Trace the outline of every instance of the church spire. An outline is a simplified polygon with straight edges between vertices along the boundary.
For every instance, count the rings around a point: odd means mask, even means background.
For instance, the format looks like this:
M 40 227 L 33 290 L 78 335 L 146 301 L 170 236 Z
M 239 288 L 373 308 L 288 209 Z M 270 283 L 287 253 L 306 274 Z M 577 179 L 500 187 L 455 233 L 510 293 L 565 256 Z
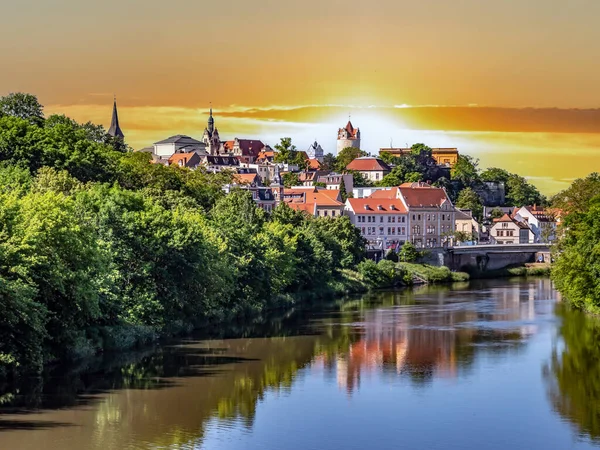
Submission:
M 210 110 L 208 122 L 208 130 L 211 136 L 214 130 L 214 119 L 212 113 L 212 107 L 211 105 Z
M 114 99 L 112 118 L 110 127 L 108 131 L 108 134 L 114 137 L 122 139 L 124 138 L 124 134 L 120 128 L 119 124 L 117 108 L 116 99 L 116 95 Z

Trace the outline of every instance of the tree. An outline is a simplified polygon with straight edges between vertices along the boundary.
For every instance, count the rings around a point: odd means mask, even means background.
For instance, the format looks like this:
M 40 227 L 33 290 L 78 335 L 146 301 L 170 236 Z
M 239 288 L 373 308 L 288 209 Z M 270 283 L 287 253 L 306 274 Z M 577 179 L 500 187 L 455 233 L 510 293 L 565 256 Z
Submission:
M 337 156 L 336 170 L 340 172 L 346 171 L 346 167 L 355 159 L 361 157 L 367 156 L 367 152 L 361 150 L 357 148 L 348 147 L 341 150 Z
M 322 169 L 332 171 L 336 169 L 337 164 L 337 160 L 335 156 L 331 153 L 329 153 L 324 155 L 322 165 Z
M 464 209 L 468 209 L 472 211 L 473 216 L 479 221 L 481 221 L 483 212 L 483 208 L 480 197 L 472 188 L 467 188 L 462 190 L 459 194 L 458 199 L 455 205 L 457 208 Z
M 360 172 L 351 170 L 346 172 L 350 174 L 353 176 L 353 185 L 356 187 L 366 187 L 373 186 L 373 183 L 369 180 L 364 177 Z
M 300 182 L 298 173 L 290 172 L 288 172 L 283 175 L 282 180 L 284 187 L 289 188 L 300 185 Z
M 281 138 L 280 142 L 274 146 L 277 152 L 274 161 L 278 163 L 284 163 L 288 164 L 297 165 L 301 168 L 305 168 L 307 162 L 306 153 L 297 151 L 296 147 L 292 143 L 292 139 L 288 137 L 283 137 L 285 138 Z
M 401 247 L 398 254 L 400 261 L 405 262 L 414 262 L 419 258 L 420 254 L 414 245 L 410 242 L 405 242 Z
M 490 215 L 491 219 L 495 219 L 500 218 L 504 215 L 504 212 L 499 208 L 495 208 L 491 210 Z
M 569 188 L 555 195 L 552 201 L 552 207 L 561 210 L 564 215 L 580 213 L 585 213 L 591 205 L 591 199 L 600 192 L 600 174 L 595 172 L 589 175 L 585 178 L 575 180 Z
M 20 93 L 11 93 L 8 95 L 0 98 L 0 116 L 5 115 L 14 117 L 26 120 L 33 125 L 39 126 L 43 125 L 44 119 L 43 108 L 36 96 L 30 94 Z
M 513 206 L 538 205 L 545 203 L 545 199 L 535 187 L 527 182 L 525 178 L 515 174 L 510 174 L 506 186 L 506 199 L 507 203 Z
M 480 177 L 482 181 L 491 182 L 501 182 L 505 183 L 508 181 L 510 174 L 509 172 L 503 169 L 497 168 L 489 168 L 482 172 Z
M 471 187 L 480 181 L 478 169 L 478 160 L 466 155 L 459 155 L 458 160 L 451 170 L 451 174 L 452 180 L 460 181 L 465 186 Z
M 345 203 L 348 197 L 348 193 L 346 189 L 345 180 L 344 182 L 343 177 L 340 183 L 340 195 L 342 202 L 344 202 Z
M 459 243 L 472 241 L 473 237 L 472 233 L 470 233 L 463 231 L 455 231 L 453 235 L 455 242 L 459 242 Z
M 326 188 L 327 187 L 326 183 L 322 182 L 315 181 L 313 184 L 314 187 Z

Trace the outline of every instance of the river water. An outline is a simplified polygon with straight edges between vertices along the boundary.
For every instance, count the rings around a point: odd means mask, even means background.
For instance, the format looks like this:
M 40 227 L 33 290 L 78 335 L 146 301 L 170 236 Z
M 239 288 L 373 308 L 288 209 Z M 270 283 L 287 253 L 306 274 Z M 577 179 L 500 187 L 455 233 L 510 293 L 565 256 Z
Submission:
M 223 330 L 219 339 L 190 338 L 141 353 L 107 356 L 68 369 L 56 368 L 40 379 L 24 380 L 20 386 L 3 386 L 0 401 L 0 449 L 72 450 L 93 449 L 347 449 L 583 449 L 600 447 L 600 326 L 596 320 L 565 309 L 548 279 L 499 280 L 372 294 L 312 311 L 296 311 L 233 330 Z

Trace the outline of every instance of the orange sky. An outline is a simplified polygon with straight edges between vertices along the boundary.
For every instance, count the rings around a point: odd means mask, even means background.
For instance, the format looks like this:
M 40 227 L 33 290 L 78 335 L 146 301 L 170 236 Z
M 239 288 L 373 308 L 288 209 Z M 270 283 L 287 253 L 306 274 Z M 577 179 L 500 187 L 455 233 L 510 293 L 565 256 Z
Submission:
M 353 123 L 361 128 L 366 151 L 375 152 L 393 140 L 396 146 L 422 141 L 433 146 L 454 146 L 481 159 L 482 165 L 499 165 L 531 177 L 547 193 L 563 188 L 573 178 L 600 169 L 600 111 L 600 47 L 600 3 L 596 0 L 505 0 L 501 2 L 426 0 L 384 0 L 368 3 L 351 0 L 306 0 L 292 3 L 268 0 L 160 1 L 106 0 L 100 4 L 70 0 L 22 0 L 3 5 L 0 17 L 0 54 L 4 63 L 0 74 L 0 95 L 16 90 L 37 94 L 48 113 L 61 112 L 83 121 L 89 119 L 108 125 L 113 92 L 118 95 L 123 128 L 130 144 L 137 148 L 174 133 L 201 134 L 209 102 L 214 105 L 222 137 L 259 137 L 273 145 L 279 136 L 291 136 L 301 149 L 317 137 L 327 152 L 335 149 L 335 133 L 352 112 Z M 436 105 L 428 108 L 394 108 L 394 105 Z M 306 104 L 318 107 L 295 108 Z

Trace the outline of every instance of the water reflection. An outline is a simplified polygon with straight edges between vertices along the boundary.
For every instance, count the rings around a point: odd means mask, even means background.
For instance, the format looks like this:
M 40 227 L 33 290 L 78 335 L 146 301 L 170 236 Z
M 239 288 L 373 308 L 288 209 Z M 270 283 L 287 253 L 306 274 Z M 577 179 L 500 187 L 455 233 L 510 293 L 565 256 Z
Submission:
M 334 305 L 326 311 L 297 311 L 238 332 L 245 337 L 214 340 L 188 340 L 141 354 L 122 355 L 117 359 L 98 360 L 64 373 L 51 373 L 38 380 L 27 380 L 19 386 L 5 386 L 0 401 L 0 448 L 55 449 L 199 448 L 202 444 L 209 424 L 217 422 L 222 430 L 252 430 L 255 425 L 258 404 L 272 397 L 291 396 L 299 381 L 321 376 L 327 386 L 344 391 L 349 398 L 360 392 L 362 380 L 371 377 L 383 384 L 403 382 L 426 389 L 437 379 L 460 379 L 472 376 L 479 358 L 508 364 L 510 357 L 521 353 L 531 339 L 552 317 L 555 294 L 548 279 L 526 282 L 475 282 L 456 287 L 424 287 L 416 290 L 381 293 Z
M 551 362 L 546 368 L 546 378 L 549 396 L 554 408 L 562 417 L 570 422 L 581 436 L 590 436 L 595 442 L 600 442 L 600 318 L 591 316 L 563 307 L 557 307 L 557 313 L 562 319 L 558 332 L 561 340 L 553 352 Z

